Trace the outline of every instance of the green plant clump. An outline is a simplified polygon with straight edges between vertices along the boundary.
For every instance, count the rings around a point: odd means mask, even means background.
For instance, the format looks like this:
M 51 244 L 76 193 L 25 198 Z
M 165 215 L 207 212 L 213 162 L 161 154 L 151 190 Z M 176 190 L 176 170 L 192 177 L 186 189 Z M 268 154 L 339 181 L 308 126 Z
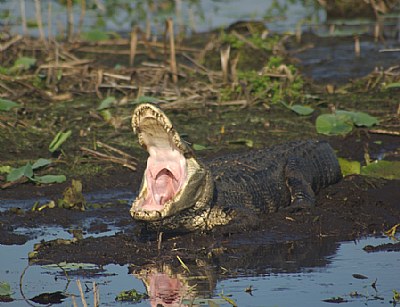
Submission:
M 302 78 L 297 74 L 297 69 L 292 65 L 285 65 L 282 57 L 276 56 L 271 56 L 262 71 L 258 72 L 253 70 L 245 71 L 238 71 L 239 84 L 233 87 L 225 88 L 221 90 L 221 100 L 225 101 L 240 98 L 241 95 L 250 96 L 253 101 L 269 102 L 273 104 L 287 100 L 292 101 L 299 99 L 302 95 L 304 82 Z
M 144 299 L 148 299 L 148 295 L 144 293 L 140 293 L 134 289 L 131 290 L 128 290 L 120 292 L 115 299 L 117 301 L 128 301 L 136 303 L 138 303 Z

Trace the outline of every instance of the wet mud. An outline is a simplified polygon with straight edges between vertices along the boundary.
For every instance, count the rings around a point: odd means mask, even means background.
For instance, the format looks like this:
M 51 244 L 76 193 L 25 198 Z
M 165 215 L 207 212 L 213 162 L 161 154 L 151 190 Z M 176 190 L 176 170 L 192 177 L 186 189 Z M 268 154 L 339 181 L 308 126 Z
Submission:
M 35 247 L 35 255 L 30 259 L 32 263 L 87 262 L 102 265 L 111 263 L 141 266 L 151 262 L 166 262 L 175 261 L 177 256 L 184 257 L 187 261 L 205 258 L 217 253 L 219 261 L 229 253 L 233 253 L 239 258 L 244 257 L 250 247 L 256 249 L 260 246 L 273 249 L 289 241 L 296 245 L 307 240 L 316 244 L 326 240 L 336 242 L 344 240 L 352 240 L 366 235 L 379 234 L 398 223 L 400 215 L 400 181 L 379 179 L 355 175 L 351 175 L 344 178 L 338 183 L 323 189 L 317 196 L 316 207 L 293 212 L 288 210 L 267 215 L 261 219 L 260 223 L 249 229 L 238 224 L 217 228 L 211 232 L 203 234 L 196 233 L 176 234 L 148 233 L 143 226 L 134 222 L 129 215 L 129 200 L 112 203 L 98 207 L 89 207 L 84 211 L 61 209 L 45 209 L 39 212 L 27 209 L 11 208 L 0 213 L 0 244 L 22 244 L 33 238 L 40 237 L 42 230 L 49 226 L 59 226 L 71 232 L 71 239 L 42 242 Z M 92 191 L 100 188 L 105 191 L 114 189 L 125 190 L 128 196 L 133 198 L 140 181 L 141 171 L 133 173 L 122 169 L 90 180 L 84 183 L 85 189 Z M 364 154 L 365 147 L 369 145 L 371 152 L 377 151 L 375 137 L 352 134 L 345 137 L 329 138 L 330 142 L 340 156 L 356 159 Z M 2 198 L 17 199 L 40 197 L 47 199 L 55 199 L 60 196 L 62 186 L 57 185 L 40 187 L 30 184 L 25 184 L 2 191 Z M 399 148 L 399 137 L 384 136 L 384 143 L 389 143 L 394 148 Z M 118 229 L 114 235 L 101 235 L 112 229 Z M 202 159 L 209 159 L 211 155 L 205 155 Z M 25 231 L 15 231 L 21 228 Z M 80 232 L 80 236 L 73 233 Z

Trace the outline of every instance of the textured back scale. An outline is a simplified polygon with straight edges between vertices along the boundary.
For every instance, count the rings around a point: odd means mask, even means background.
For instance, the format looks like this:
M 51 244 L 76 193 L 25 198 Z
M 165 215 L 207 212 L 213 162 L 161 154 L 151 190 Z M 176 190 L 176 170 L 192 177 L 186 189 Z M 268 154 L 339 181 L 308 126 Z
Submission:
M 241 209 L 248 208 L 256 212 L 275 212 L 281 207 L 289 206 L 293 196 L 289 190 L 288 177 L 295 185 L 305 180 L 316 194 L 320 189 L 340 180 L 341 176 L 340 168 L 333 150 L 327 142 L 323 141 L 305 140 L 307 141 L 295 141 L 255 151 L 251 151 L 241 154 L 236 154 L 215 159 L 208 166 L 213 174 L 215 185 L 215 193 L 214 200 L 217 205 L 227 209 Z

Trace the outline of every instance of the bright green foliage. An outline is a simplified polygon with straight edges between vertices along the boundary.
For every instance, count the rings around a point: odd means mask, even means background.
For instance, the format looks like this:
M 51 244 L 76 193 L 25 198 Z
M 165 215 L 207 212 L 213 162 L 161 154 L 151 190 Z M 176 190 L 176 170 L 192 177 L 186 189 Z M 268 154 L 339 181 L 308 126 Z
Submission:
M 363 112 L 353 112 L 341 110 L 337 110 L 335 114 L 323 114 L 318 117 L 316 121 L 316 128 L 318 133 L 329 135 L 343 135 L 348 133 L 352 131 L 354 125 L 357 126 L 363 126 L 370 127 L 379 123 L 378 119 Z
M 288 105 L 284 102 L 282 102 L 283 105 L 294 112 L 299 115 L 306 116 L 310 115 L 311 114 L 315 111 L 314 110 L 312 107 L 301 105 L 296 104 L 289 106 L 291 105 Z
M 115 299 L 117 301 L 129 301 L 135 303 L 139 303 L 141 300 L 149 298 L 148 297 L 148 295 L 144 293 L 140 293 L 134 289 L 130 290 L 128 290 L 120 292 Z
M 81 181 L 77 180 L 72 180 L 71 186 L 66 188 L 63 194 L 63 198 L 58 200 L 58 206 L 61 207 L 69 209 L 76 209 L 81 211 L 85 211 L 86 200 L 85 199 L 82 193 L 83 188 L 82 185 Z
M 32 165 L 32 169 L 35 169 L 46 166 L 52 163 L 52 161 L 48 159 L 40 158 Z
M 239 84 L 233 88 L 229 87 L 221 90 L 221 100 L 227 100 L 238 99 L 238 96 L 242 96 L 246 93 L 251 95 L 249 96 L 256 101 L 270 102 L 275 103 L 281 102 L 287 100 L 293 100 L 300 99 L 303 92 L 303 80 L 297 73 L 297 69 L 291 65 L 284 65 L 283 58 L 276 56 L 271 56 L 263 70 L 267 72 L 265 73 L 252 70 L 248 71 L 238 71 Z M 279 70 L 281 66 L 284 66 L 292 76 L 292 81 L 287 78 L 282 78 L 271 76 L 271 74 L 284 75 L 284 72 L 280 71 Z
M 15 181 L 21 178 L 22 177 L 32 178 L 33 176 L 33 172 L 32 165 L 28 162 L 26 165 L 15 169 L 12 169 L 10 173 L 7 176 L 7 181 L 10 182 Z
M 361 170 L 361 174 L 364 175 L 374 177 L 389 179 L 400 179 L 400 161 L 391 161 L 379 160 L 362 167 Z
M 14 62 L 14 66 L 10 69 L 13 70 L 19 71 L 23 70 L 27 70 L 34 66 L 35 65 L 37 60 L 35 58 L 25 57 L 20 57 Z
M 72 132 L 73 131 L 69 130 L 66 132 L 58 132 L 57 134 L 52 141 L 49 146 L 49 151 L 52 152 L 56 151 L 64 142 L 68 139 Z
M 361 165 L 359 161 L 352 161 L 342 158 L 338 158 L 339 163 L 343 176 L 345 176 L 353 174 L 360 174 L 361 170 Z
M 384 89 L 399 88 L 400 88 L 400 82 L 392 82 L 394 83 L 390 83 L 385 86 Z
M 290 109 L 296 113 L 300 115 L 306 116 L 312 114 L 314 111 L 314 109 L 308 106 L 298 105 L 297 104 L 290 107 Z
M 16 107 L 20 107 L 21 106 L 17 103 L 10 100 L 0 98 L 0 111 L 7 111 L 11 110 L 11 109 Z
M 50 164 L 51 160 L 41 158 L 34 162 L 33 165 L 29 162 L 24 166 L 17 168 L 10 168 L 7 177 L 7 182 L 12 182 L 24 177 L 28 178 L 31 181 L 38 183 L 46 184 L 53 183 L 63 183 L 67 178 L 63 175 L 49 175 L 39 176 L 34 174 L 34 170 L 41 168 Z
M 200 144 L 193 144 L 193 146 L 192 146 L 195 151 L 199 151 L 207 149 L 207 147 Z
M 0 297 L 11 297 L 12 293 L 10 284 L 6 282 L 0 282 Z
M 375 117 L 369 115 L 369 114 L 362 112 L 355 112 L 340 110 L 336 111 L 337 116 L 338 115 L 345 115 L 350 117 L 353 122 L 355 126 L 361 126 L 370 127 L 379 123 L 378 119 Z
M 321 134 L 332 135 L 344 135 L 352 131 L 353 127 L 353 124 L 351 120 L 347 115 L 327 114 L 322 114 L 317 118 L 316 123 L 317 132 Z
M 393 290 L 393 301 L 396 303 L 400 303 L 400 292 L 396 291 L 398 290 L 393 289 L 392 292 Z M 394 306 L 396 305 L 395 303 Z
M 114 102 L 116 102 L 116 98 L 114 96 L 110 96 L 101 101 L 100 105 L 98 106 L 97 110 L 101 110 L 106 109 L 111 107 Z
M 147 96 L 141 96 L 139 97 L 132 102 L 132 104 L 150 103 L 155 103 L 159 101 L 160 101 L 160 99 L 155 97 Z
M 87 41 L 92 42 L 96 42 L 108 40 L 110 37 L 110 35 L 106 32 L 101 30 L 95 29 L 92 30 L 84 33 L 82 33 L 82 38 Z
M 0 174 L 5 173 L 7 174 L 11 172 L 12 168 L 11 166 L 7 165 L 2 165 L 4 166 L 0 166 Z

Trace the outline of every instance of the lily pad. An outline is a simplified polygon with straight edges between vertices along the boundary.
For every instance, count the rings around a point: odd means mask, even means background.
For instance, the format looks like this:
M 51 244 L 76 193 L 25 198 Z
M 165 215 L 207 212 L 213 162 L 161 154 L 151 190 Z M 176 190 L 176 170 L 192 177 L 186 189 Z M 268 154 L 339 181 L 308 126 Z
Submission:
M 345 114 L 323 114 L 317 117 L 316 126 L 317 132 L 321 134 L 332 135 L 343 135 L 348 133 L 352 131 L 353 127 L 353 123 L 351 117 Z
M 20 107 L 20 104 L 17 103 L 10 100 L 0 98 L 0 111 L 8 111 L 12 109 L 13 108 Z
M 314 111 L 314 109 L 308 106 L 298 105 L 297 104 L 289 107 L 292 111 L 293 111 L 299 115 L 306 116 L 307 116 L 313 113 Z
M 364 175 L 374 177 L 389 179 L 400 179 L 400 161 L 394 161 L 378 160 L 368 165 L 361 168 L 361 174 Z
M 366 113 L 362 112 L 355 112 L 339 110 L 335 112 L 338 115 L 346 115 L 350 117 L 355 125 L 357 126 L 361 126 L 370 127 L 379 123 L 378 119 Z
M 342 158 L 338 158 L 339 163 L 343 176 L 351 175 L 352 174 L 360 174 L 361 170 L 361 166 L 359 161 L 352 161 Z

